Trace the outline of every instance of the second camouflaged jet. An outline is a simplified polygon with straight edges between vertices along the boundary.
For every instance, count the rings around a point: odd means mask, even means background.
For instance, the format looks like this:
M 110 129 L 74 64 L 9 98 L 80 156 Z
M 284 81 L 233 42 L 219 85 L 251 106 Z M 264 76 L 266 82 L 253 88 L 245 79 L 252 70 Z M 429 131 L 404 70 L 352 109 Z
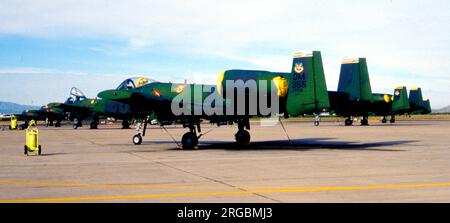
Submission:
M 73 87 L 70 92 L 71 96 L 63 103 L 56 104 L 58 107 L 63 109 L 68 115 L 69 119 L 73 121 L 73 128 L 76 129 L 82 126 L 83 120 L 87 119 L 91 119 L 90 128 L 97 130 L 100 118 L 106 118 L 110 117 L 122 120 L 122 128 L 129 128 L 130 124 L 129 120 L 133 119 L 133 115 L 128 104 L 118 102 L 105 99 L 96 99 L 88 98 L 77 88 Z
M 24 122 L 21 127 L 24 128 L 22 129 L 27 128 L 28 124 L 31 120 L 40 121 L 45 121 L 45 125 L 47 126 L 51 126 L 60 127 L 61 125 L 61 121 L 65 119 L 66 117 L 65 113 L 64 113 L 63 109 L 57 106 L 58 103 L 50 103 L 48 104 L 43 106 L 39 109 L 33 110 L 26 110 L 24 111 L 20 114 L 14 114 L 14 115 L 17 119 L 18 120 L 24 121 Z M 55 120 L 57 122 L 54 124 Z
M 352 125 L 353 121 L 353 117 L 362 116 L 361 125 L 368 125 L 368 116 L 373 115 L 382 116 L 382 122 L 387 123 L 386 116 L 391 116 L 390 122 L 394 124 L 396 115 L 406 114 L 411 111 L 410 104 L 408 101 L 407 89 L 403 86 L 395 88 L 394 95 L 386 94 L 372 93 L 366 59 L 364 58 L 353 58 L 349 59 L 343 59 L 341 67 L 339 81 L 337 91 L 329 91 L 331 110 L 335 115 L 346 117 L 345 125 Z

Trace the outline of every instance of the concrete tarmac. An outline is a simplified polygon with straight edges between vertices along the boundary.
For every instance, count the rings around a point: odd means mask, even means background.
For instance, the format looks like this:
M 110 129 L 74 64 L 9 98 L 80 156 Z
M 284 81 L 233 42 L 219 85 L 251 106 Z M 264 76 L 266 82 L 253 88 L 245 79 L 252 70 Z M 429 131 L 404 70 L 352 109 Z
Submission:
M 151 126 L 141 145 L 133 145 L 131 140 L 136 130 L 123 130 L 117 125 L 100 125 L 98 130 L 90 130 L 87 125 L 75 131 L 69 124 L 60 128 L 40 127 L 40 143 L 43 148 L 43 156 L 24 156 L 23 151 L 25 140 L 25 131 L 0 131 L 0 202 L 298 202 L 450 202 L 450 121 L 400 121 L 395 124 L 384 124 L 374 123 L 369 126 L 345 126 L 337 122 L 323 122 L 317 128 L 310 122 L 285 121 L 288 137 L 280 125 L 262 127 L 259 122 L 252 122 L 252 143 L 245 147 L 234 145 L 235 126 L 222 126 L 218 128 L 209 124 L 202 124 L 203 132 L 198 149 L 190 151 L 180 150 L 171 136 L 179 142 L 186 129 L 167 125 L 168 135 L 162 128 Z

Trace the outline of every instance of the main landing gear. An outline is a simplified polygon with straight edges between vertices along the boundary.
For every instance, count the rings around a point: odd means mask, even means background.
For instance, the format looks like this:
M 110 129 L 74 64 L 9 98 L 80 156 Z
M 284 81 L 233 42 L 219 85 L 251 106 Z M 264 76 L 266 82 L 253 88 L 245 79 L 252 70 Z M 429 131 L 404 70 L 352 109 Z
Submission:
M 396 122 L 395 117 L 395 115 L 391 115 L 390 123 L 395 123 Z
M 368 126 L 368 116 L 363 116 L 361 120 L 361 126 Z
M 197 131 L 200 132 L 201 132 L 200 121 L 198 120 L 196 121 L 191 121 L 187 124 L 183 124 L 183 127 L 187 127 L 189 128 L 189 132 L 185 133 L 182 137 L 182 148 L 188 150 L 196 148 L 196 147 L 198 144 L 198 139 L 201 137 L 197 136 Z
M 49 120 L 47 117 L 45 120 L 45 127 L 53 126 L 53 120 Z
M 130 129 L 130 124 L 127 120 L 123 120 L 122 123 L 122 129 Z
M 94 117 L 93 121 L 90 123 L 90 129 L 98 129 L 99 119 L 98 117 Z
M 345 126 L 351 126 L 353 124 L 353 120 L 352 117 L 348 117 L 345 121 Z
M 249 143 L 251 139 L 250 133 L 247 130 L 250 130 L 250 128 L 249 119 L 239 119 L 238 122 L 238 131 L 235 135 L 236 144 L 243 145 L 249 144 Z M 246 130 L 244 129 L 248 129 Z
M 388 121 L 391 123 L 395 123 L 396 122 L 395 117 L 395 115 L 391 115 L 391 119 Z M 384 115 L 381 121 L 383 123 L 387 123 L 386 115 L 385 117 Z

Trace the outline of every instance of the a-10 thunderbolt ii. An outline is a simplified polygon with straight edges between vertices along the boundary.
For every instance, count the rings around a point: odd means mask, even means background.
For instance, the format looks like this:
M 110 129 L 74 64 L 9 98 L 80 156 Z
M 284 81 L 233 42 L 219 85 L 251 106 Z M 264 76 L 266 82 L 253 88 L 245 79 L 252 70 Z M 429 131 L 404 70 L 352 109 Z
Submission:
M 57 104 L 57 106 L 67 112 L 69 119 L 73 121 L 73 128 L 76 129 L 82 125 L 83 120 L 87 119 L 91 119 L 90 128 L 97 130 L 100 118 L 104 118 L 111 117 L 117 119 L 122 120 L 122 128 L 129 128 L 130 124 L 129 120 L 130 120 L 134 117 L 128 104 L 105 99 L 88 98 L 77 88 L 73 87 L 70 92 L 71 96 L 65 101 L 67 102 Z M 120 85 L 118 89 L 131 89 L 147 83 L 149 79 L 143 78 L 131 78 L 126 80 Z
M 145 124 L 133 138 L 133 144 L 141 144 L 148 121 L 144 119 L 150 114 L 154 114 L 160 123 L 182 122 L 184 127 L 190 130 L 183 136 L 181 141 L 183 149 L 191 149 L 197 146 L 198 140 L 201 136 L 201 128 L 200 124 L 203 120 L 207 120 L 218 125 L 237 124 L 238 130 L 235 136 L 236 143 L 245 144 L 250 143 L 250 118 L 257 116 L 261 117 L 276 116 L 278 121 L 279 115 L 284 114 L 284 117 L 293 117 L 308 114 L 317 114 L 329 108 L 329 102 L 320 51 L 295 54 L 290 73 L 282 73 L 252 70 L 228 70 L 221 73 L 217 86 L 194 84 L 151 82 L 139 88 L 107 90 L 99 93 L 97 97 L 128 104 L 134 113 L 139 113 Z M 276 110 L 276 114 L 270 113 Z
M 17 119 L 18 120 L 24 121 L 24 124 L 22 124 L 22 128 L 27 128 L 29 121 L 33 120 L 38 121 L 45 121 L 45 125 L 47 126 L 51 126 L 60 127 L 61 125 L 61 121 L 65 119 L 66 117 L 64 112 L 61 108 L 57 106 L 57 103 L 47 103 L 49 104 L 43 106 L 38 109 L 34 110 L 26 110 L 24 111 L 20 114 L 14 114 L 14 115 Z
M 368 116 L 373 115 L 382 116 L 382 122 L 387 123 L 386 116 L 391 116 L 390 122 L 394 124 L 396 115 L 406 114 L 416 108 L 411 108 L 408 100 L 407 89 L 403 86 L 394 88 L 394 95 L 386 94 L 372 93 L 369 77 L 366 59 L 364 58 L 352 58 L 350 59 L 345 59 L 342 61 L 338 86 L 338 91 L 329 91 L 329 95 L 331 107 L 331 112 L 339 116 L 346 117 L 345 124 L 348 126 L 353 124 L 353 117 L 362 116 L 361 125 L 368 125 Z
M 428 99 L 423 99 L 421 88 L 412 88 L 410 89 L 409 98 L 410 107 L 411 109 L 407 112 L 410 114 L 427 114 L 431 113 L 430 100 Z

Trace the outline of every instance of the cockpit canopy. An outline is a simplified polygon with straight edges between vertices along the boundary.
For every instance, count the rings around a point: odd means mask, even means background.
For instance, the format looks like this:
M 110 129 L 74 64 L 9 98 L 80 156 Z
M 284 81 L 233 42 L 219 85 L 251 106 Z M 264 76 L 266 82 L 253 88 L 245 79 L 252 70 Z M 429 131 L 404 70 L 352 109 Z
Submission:
M 130 89 L 139 88 L 149 83 L 154 82 L 154 80 L 144 77 L 132 77 L 134 78 L 129 78 L 122 82 L 117 88 L 117 90 L 126 90 Z
M 86 99 L 86 97 L 82 91 L 75 87 L 72 87 L 70 91 L 70 96 L 66 101 L 66 103 L 73 103 L 75 101 L 82 100 Z
M 80 98 L 86 98 L 86 97 L 82 91 L 75 87 L 72 87 L 71 92 L 70 90 L 70 95 Z

